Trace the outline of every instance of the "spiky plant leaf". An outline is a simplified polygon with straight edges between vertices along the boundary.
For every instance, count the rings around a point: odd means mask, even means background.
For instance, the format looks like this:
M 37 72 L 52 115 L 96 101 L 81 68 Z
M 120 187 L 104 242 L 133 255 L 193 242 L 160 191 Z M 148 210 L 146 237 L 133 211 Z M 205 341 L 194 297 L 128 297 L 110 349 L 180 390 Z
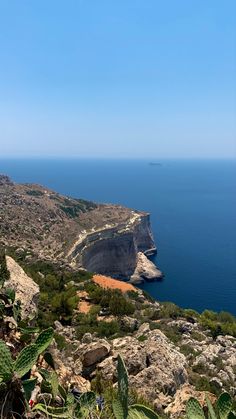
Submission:
M 126 418 L 128 414 L 128 393 L 129 389 L 128 380 L 128 374 L 123 360 L 121 356 L 119 354 L 118 356 L 117 372 L 118 374 L 118 396 L 120 401 L 122 405 L 124 416 Z
M 0 340 L 0 381 L 9 381 L 11 378 L 13 371 L 13 362 L 9 348 L 7 346 L 4 341 Z
M 18 375 L 20 377 L 24 376 L 33 366 L 36 362 L 38 357 L 38 349 L 37 345 L 33 344 L 31 344 L 23 349 L 20 353 L 14 364 L 14 370 Z
M 128 419 L 159 419 L 159 417 L 154 411 L 149 408 L 148 408 L 145 406 L 136 404 L 129 407 L 128 412 Z
M 37 345 L 38 350 L 38 354 L 40 354 L 45 350 L 47 349 L 53 338 L 54 331 L 51 327 L 41 332 L 37 338 L 35 342 L 36 347 Z
M 52 386 L 50 381 L 44 380 L 43 380 L 41 384 L 41 393 L 53 394 L 52 393 Z
M 59 387 L 58 377 L 56 373 L 57 372 L 52 372 L 50 380 L 52 390 L 52 394 L 55 399 L 58 394 L 58 385 Z
M 188 400 L 186 407 L 187 419 L 205 419 L 205 417 L 201 406 L 197 399 L 196 399 L 192 397 Z
M 229 394 L 225 392 L 226 393 L 222 393 L 218 399 L 217 402 L 216 407 L 217 405 L 217 409 L 220 419 L 227 419 L 232 407 L 232 402 L 231 398 Z
M 5 295 L 7 296 L 8 300 L 9 300 L 13 303 L 15 300 L 15 290 L 11 288 L 7 288 L 6 290 L 5 288 Z
M 61 397 L 64 401 L 65 402 L 67 398 L 67 393 L 65 389 L 59 384 L 58 389 L 59 393 Z
M 207 396 L 206 399 L 206 400 L 208 408 L 208 415 L 209 419 L 217 419 L 217 417 L 214 411 L 214 409 L 211 402 Z
M 119 399 L 114 399 L 112 403 L 112 407 L 113 413 L 116 419 L 125 419 L 124 414 L 123 407 Z
M 31 394 L 35 387 L 37 380 L 37 378 L 33 378 L 33 379 L 24 380 L 22 381 L 22 385 L 23 387 L 26 400 L 29 401 L 31 396 Z
M 70 416 L 66 407 L 61 407 L 55 408 L 57 407 L 51 407 L 41 403 L 37 403 L 32 410 L 35 411 L 39 411 L 44 413 L 48 416 L 46 417 L 64 418 L 65 419 L 70 418 Z

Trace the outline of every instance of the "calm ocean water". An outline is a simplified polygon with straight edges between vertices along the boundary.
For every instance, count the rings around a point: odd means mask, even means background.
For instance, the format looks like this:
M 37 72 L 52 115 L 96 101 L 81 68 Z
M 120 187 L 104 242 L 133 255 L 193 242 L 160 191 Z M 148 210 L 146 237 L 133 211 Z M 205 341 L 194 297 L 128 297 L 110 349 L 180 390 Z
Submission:
M 164 282 L 145 284 L 144 288 L 156 298 L 162 301 L 173 301 L 183 307 L 191 307 L 200 311 L 206 308 L 217 310 L 226 310 L 236 314 L 236 161 L 161 161 L 161 166 L 150 166 L 147 161 L 63 160 L 35 160 L 0 160 L 0 173 L 8 174 L 15 182 L 31 182 L 43 184 L 64 194 L 96 201 L 118 203 L 132 208 L 150 211 L 153 231 L 158 248 L 158 254 L 154 261 L 165 274 Z

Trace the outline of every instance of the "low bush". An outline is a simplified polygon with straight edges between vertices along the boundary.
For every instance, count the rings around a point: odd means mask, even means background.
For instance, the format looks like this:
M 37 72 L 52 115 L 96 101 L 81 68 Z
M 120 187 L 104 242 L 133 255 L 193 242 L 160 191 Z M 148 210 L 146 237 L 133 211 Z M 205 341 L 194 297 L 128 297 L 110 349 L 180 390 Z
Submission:
M 209 310 L 205 310 L 201 315 L 199 319 L 202 326 L 205 328 L 209 329 L 213 338 L 215 338 L 219 335 L 226 335 L 228 334 L 233 336 L 236 337 L 236 317 L 231 314 L 227 312 L 223 311 L 219 313 L 214 312 Z
M 98 323 L 97 332 L 98 336 L 103 337 L 110 337 L 118 333 L 119 333 L 120 330 L 118 322 L 114 320 L 110 321 L 112 322 L 101 321 Z
M 176 319 L 183 316 L 183 309 L 182 309 L 175 304 L 171 302 L 163 302 L 165 303 L 161 303 L 159 314 L 159 318 L 169 318 Z

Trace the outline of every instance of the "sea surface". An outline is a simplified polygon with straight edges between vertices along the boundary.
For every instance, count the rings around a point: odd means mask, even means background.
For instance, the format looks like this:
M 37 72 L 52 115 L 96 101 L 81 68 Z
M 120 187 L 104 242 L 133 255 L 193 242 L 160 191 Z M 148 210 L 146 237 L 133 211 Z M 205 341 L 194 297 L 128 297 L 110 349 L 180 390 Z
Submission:
M 172 301 L 183 307 L 190 307 L 200 311 L 208 308 L 216 311 L 225 310 L 236 314 L 236 161 L 231 160 L 217 161 L 174 160 L 156 161 L 159 165 L 150 165 L 148 161 L 138 160 L 64 160 L 48 159 L 14 160 L 0 159 L 0 173 L 8 174 L 14 181 L 40 183 L 63 194 L 101 202 L 122 204 L 135 209 L 145 210 L 151 213 L 151 223 L 158 251 L 154 261 L 165 274 L 164 282 L 147 283 L 143 286 L 152 296 L 162 301 Z

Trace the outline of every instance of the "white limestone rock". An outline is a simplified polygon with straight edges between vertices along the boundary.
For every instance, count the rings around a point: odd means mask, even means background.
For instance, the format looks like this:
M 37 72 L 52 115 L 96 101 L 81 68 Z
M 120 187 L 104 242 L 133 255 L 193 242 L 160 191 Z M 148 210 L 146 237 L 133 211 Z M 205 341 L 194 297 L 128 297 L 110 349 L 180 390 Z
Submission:
M 162 272 L 158 269 L 154 263 L 150 261 L 144 253 L 140 252 L 138 252 L 137 257 L 137 262 L 135 270 L 133 274 L 130 278 L 130 282 L 136 284 L 144 282 L 145 280 L 148 281 L 160 280 L 163 276 Z
M 29 277 L 15 260 L 9 256 L 6 257 L 7 268 L 10 274 L 9 280 L 5 281 L 5 287 L 15 289 L 16 299 L 21 301 L 21 306 L 22 310 L 21 314 L 23 320 L 31 315 L 37 313 L 37 306 L 39 295 L 39 286 Z

